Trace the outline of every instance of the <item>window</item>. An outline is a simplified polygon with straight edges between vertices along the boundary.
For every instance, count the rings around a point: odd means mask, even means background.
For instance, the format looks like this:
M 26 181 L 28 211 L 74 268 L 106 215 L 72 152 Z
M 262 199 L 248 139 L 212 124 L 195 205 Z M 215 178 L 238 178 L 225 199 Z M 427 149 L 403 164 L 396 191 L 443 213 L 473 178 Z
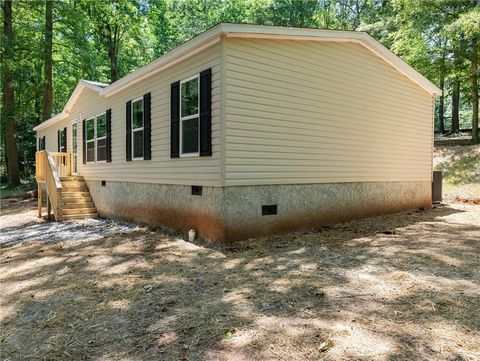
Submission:
M 194 77 L 181 81 L 180 86 L 180 142 L 181 156 L 199 156 L 199 77 L 197 73 Z
M 59 129 L 57 132 L 57 152 L 67 152 L 67 129 L 65 126 L 63 129 Z
M 72 143 L 73 153 L 76 154 L 77 152 L 77 124 L 76 120 L 73 124 L 72 122 Z
M 86 124 L 86 149 L 87 163 L 100 162 L 105 162 L 107 155 L 107 150 L 106 117 L 106 112 L 93 118 L 87 119 Z
M 131 118 L 132 124 L 132 160 L 144 160 L 144 101 L 143 97 L 136 100 L 132 101 L 132 114 Z
M 38 139 L 38 151 L 42 151 L 45 150 L 45 136 L 43 136 Z
M 87 163 L 91 163 L 95 161 L 95 118 L 91 118 L 86 120 L 86 153 Z
M 59 134 L 60 134 L 59 142 L 60 144 L 60 152 L 66 152 L 66 135 L 64 130 L 61 130 Z
M 97 162 L 106 161 L 106 115 L 105 113 L 96 117 L 96 158 Z

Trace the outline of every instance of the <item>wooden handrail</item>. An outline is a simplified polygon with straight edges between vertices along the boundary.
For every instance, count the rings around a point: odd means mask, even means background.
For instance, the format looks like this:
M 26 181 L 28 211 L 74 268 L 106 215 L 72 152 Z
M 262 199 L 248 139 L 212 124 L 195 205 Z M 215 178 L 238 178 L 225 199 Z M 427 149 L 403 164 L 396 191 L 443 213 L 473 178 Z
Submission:
M 61 193 L 62 187 L 59 175 L 57 165 L 56 167 L 54 156 L 47 151 L 47 163 L 46 180 L 47 196 L 49 199 L 53 212 L 54 216 L 57 221 L 61 218 Z
M 47 194 L 47 212 L 50 217 L 50 209 L 53 210 L 55 220 L 60 220 L 62 216 L 62 199 L 62 185 L 60 177 L 72 175 L 71 164 L 71 152 L 57 152 L 41 151 L 36 153 L 36 175 L 38 186 L 38 208 L 40 218 L 42 214 L 42 188 L 41 184 L 45 182 Z

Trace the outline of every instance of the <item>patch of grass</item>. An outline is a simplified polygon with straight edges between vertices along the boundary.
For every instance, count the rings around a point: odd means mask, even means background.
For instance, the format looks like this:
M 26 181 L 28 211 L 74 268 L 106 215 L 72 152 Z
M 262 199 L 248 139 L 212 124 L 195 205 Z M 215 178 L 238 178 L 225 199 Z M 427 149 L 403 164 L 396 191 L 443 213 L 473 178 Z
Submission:
M 453 185 L 460 185 L 480 182 L 480 155 L 462 155 L 456 159 L 446 162 L 438 164 L 437 168 L 445 171 L 444 178 L 445 181 Z
M 455 146 L 439 146 L 435 147 L 434 162 L 434 169 L 443 171 L 443 188 L 445 198 L 467 197 L 465 198 L 478 197 L 480 194 L 480 145 Z
M 30 191 L 35 190 L 36 185 L 33 183 L 30 182 L 26 183 L 22 183 L 21 185 L 17 186 L 13 186 L 2 184 L 0 187 L 0 197 L 1 199 L 14 197 L 22 197 L 26 192 Z

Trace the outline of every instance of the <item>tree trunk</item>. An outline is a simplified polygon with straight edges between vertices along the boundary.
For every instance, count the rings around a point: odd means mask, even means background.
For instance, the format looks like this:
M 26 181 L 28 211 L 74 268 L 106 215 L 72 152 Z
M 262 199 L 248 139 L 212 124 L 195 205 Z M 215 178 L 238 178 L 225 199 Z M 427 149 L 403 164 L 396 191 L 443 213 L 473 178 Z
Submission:
M 110 72 L 111 74 L 110 79 L 112 83 L 118 80 L 118 74 L 117 59 L 116 52 L 114 48 L 113 42 L 109 42 L 109 46 L 108 53 L 110 61 Z
M 471 91 L 472 101 L 472 138 L 476 143 L 479 138 L 479 126 L 478 113 L 479 109 L 478 90 L 478 70 L 477 47 L 477 38 L 473 38 L 472 41 L 471 69 L 471 83 L 472 87 Z
M 110 61 L 110 71 L 111 73 L 110 80 L 112 83 L 119 79 L 118 63 L 119 35 L 119 30 L 117 25 L 115 25 L 113 30 L 109 26 L 109 33 L 107 41 L 108 41 L 108 54 Z
M 17 143 L 15 134 L 16 130 L 14 102 L 14 95 L 13 74 L 12 65 L 14 61 L 13 56 L 13 46 L 12 48 L 13 38 L 12 9 L 12 0 L 3 0 L 3 9 L 4 50 L 3 69 L 3 119 L 5 126 L 5 138 L 6 154 L 8 178 L 11 185 L 16 186 L 20 184 Z
M 439 124 L 438 130 L 441 135 L 445 132 L 444 113 L 444 104 L 445 102 L 443 92 L 444 94 L 445 84 L 445 50 L 442 55 L 440 67 L 440 77 L 439 82 L 440 88 L 442 91 L 442 96 L 440 96 L 439 103 L 439 110 L 438 114 Z
M 45 43 L 44 74 L 44 91 L 43 122 L 51 117 L 52 107 L 52 95 L 53 91 L 52 80 L 52 48 L 53 26 L 53 1 L 47 0 L 45 10 Z
M 459 114 L 460 92 L 460 82 L 458 78 L 458 76 L 456 76 L 453 81 L 452 98 L 452 132 L 455 133 L 459 133 L 460 128 L 459 125 Z

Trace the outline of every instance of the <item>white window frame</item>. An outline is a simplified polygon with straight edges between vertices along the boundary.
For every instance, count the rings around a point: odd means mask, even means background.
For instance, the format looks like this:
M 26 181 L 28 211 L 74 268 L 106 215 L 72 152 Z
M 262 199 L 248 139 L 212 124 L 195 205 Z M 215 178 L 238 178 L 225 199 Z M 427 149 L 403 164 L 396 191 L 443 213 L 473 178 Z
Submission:
M 179 112 L 180 124 L 179 135 L 180 139 L 179 143 L 180 149 L 180 157 L 198 157 L 200 154 L 200 74 L 198 73 L 188 78 L 184 79 L 180 81 L 179 93 L 180 113 Z M 193 115 L 185 116 L 187 117 L 182 117 L 182 84 L 183 84 L 192 80 L 196 78 L 198 79 L 197 86 L 199 87 L 197 92 L 198 96 L 197 113 Z M 198 151 L 194 153 L 183 153 L 183 121 L 188 120 L 194 118 L 198 118 Z
M 85 141 L 85 145 L 86 149 L 85 150 L 86 164 L 90 164 L 95 163 L 96 157 L 96 146 L 95 142 L 96 136 L 96 117 L 92 117 L 85 120 L 85 137 L 86 137 Z M 94 146 L 94 156 L 93 161 L 89 161 L 88 158 L 88 144 L 90 143 L 93 142 Z M 89 120 L 93 122 L 94 131 L 94 135 L 93 139 L 88 140 L 88 124 Z
M 98 163 L 106 163 L 106 159 L 101 161 L 98 160 L 98 141 L 101 140 L 106 139 L 107 137 L 107 133 L 105 129 L 105 136 L 98 138 L 97 137 L 97 118 L 103 115 L 105 115 L 105 128 L 106 126 L 106 112 L 103 113 L 99 114 L 95 117 L 95 162 Z
M 77 118 L 72 121 L 71 127 L 72 141 L 72 154 L 74 154 L 75 159 L 73 160 L 74 162 L 72 169 L 75 169 L 74 175 L 78 173 L 78 127 L 79 119 Z M 74 137 L 74 135 L 74 128 L 76 133 Z
M 144 160 L 145 154 L 145 148 L 143 151 L 143 156 L 141 157 L 134 157 L 134 133 L 137 132 L 142 131 L 143 133 L 143 137 L 145 137 L 144 129 L 145 117 L 145 109 L 144 100 L 143 96 L 140 97 L 131 101 L 131 125 L 130 123 L 131 129 L 131 153 L 132 161 L 143 160 Z M 133 126 L 134 120 L 133 115 L 134 117 L 134 103 L 139 101 L 141 100 L 142 102 L 142 126 L 143 127 L 134 129 Z M 143 143 L 142 144 L 142 148 L 145 143 L 145 139 Z
M 62 141 L 62 134 L 66 141 L 67 137 L 67 131 L 65 128 L 61 128 L 63 129 L 60 129 L 58 135 L 60 136 L 57 138 L 57 142 L 61 143 L 59 145 L 60 150 L 58 151 L 61 153 L 69 152 L 68 151 L 68 145 L 66 142 L 65 146 L 65 150 L 63 150 Z

